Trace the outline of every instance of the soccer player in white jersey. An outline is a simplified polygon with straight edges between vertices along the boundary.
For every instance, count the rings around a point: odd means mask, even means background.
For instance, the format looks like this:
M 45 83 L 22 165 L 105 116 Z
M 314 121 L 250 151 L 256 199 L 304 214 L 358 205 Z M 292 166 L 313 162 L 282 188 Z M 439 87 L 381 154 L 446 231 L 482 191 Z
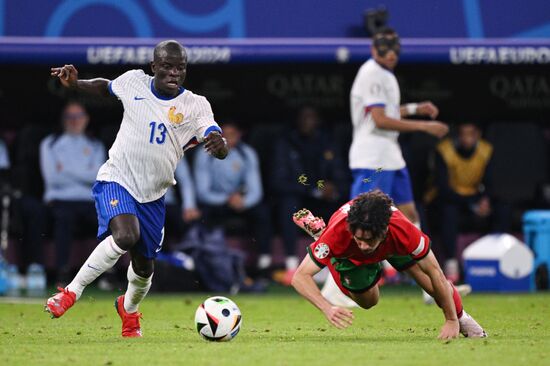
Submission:
M 421 131 L 440 138 L 447 134 L 448 126 L 438 121 L 432 120 L 438 116 L 438 108 L 430 102 L 400 104 L 400 88 L 393 71 L 397 64 L 400 52 L 400 42 L 398 34 L 392 28 L 384 27 L 373 35 L 371 50 L 372 57 L 361 66 L 354 81 L 350 94 L 350 104 L 353 129 L 353 136 L 349 154 L 349 164 L 353 178 L 350 195 L 352 199 L 362 193 L 378 189 L 390 196 L 400 211 L 420 229 L 419 217 L 414 202 L 409 174 L 398 141 L 399 132 Z M 325 290 L 329 299 L 335 302 L 342 298 L 334 285 L 328 282 Z M 410 115 L 429 116 L 431 121 L 408 119 Z
M 415 103 L 400 105 L 400 89 L 393 71 L 397 64 L 400 51 L 400 42 L 397 33 L 390 28 L 384 28 L 374 35 L 371 49 L 372 57 L 362 65 L 354 81 L 350 95 L 350 103 L 353 128 L 353 138 L 349 153 L 349 163 L 353 178 L 351 197 L 355 197 L 359 194 L 377 188 L 391 196 L 399 209 L 413 223 L 418 224 L 419 220 L 413 199 L 409 175 L 397 140 L 400 132 L 422 131 L 440 138 L 447 134 L 449 128 L 441 122 L 409 119 L 403 118 L 412 115 L 423 115 L 435 119 L 438 114 L 438 109 L 431 102 Z
M 128 270 L 128 287 L 126 293 L 115 300 L 115 307 L 122 321 L 122 337 L 138 337 L 142 336 L 138 307 L 150 288 L 154 267 L 154 261 L 163 244 L 165 212 L 164 197 L 168 187 L 175 184 L 174 173 L 178 161 L 186 150 L 204 141 L 206 150 L 217 159 L 224 159 L 229 151 L 214 118 L 210 104 L 207 99 L 181 87 L 186 75 L 187 56 L 183 47 L 177 41 L 163 41 L 155 47 L 151 67 L 154 77 L 149 76 L 141 70 L 130 70 L 112 81 L 101 78 L 79 81 L 76 67 L 68 65 L 51 69 L 51 75 L 59 78 L 62 84 L 66 87 L 100 96 L 114 95 L 122 102 L 124 109 L 123 119 L 115 141 L 109 152 L 109 158 L 99 171 L 93 191 L 99 222 L 98 237 L 101 241 L 86 261 L 72 282 L 54 296 L 48 299 L 45 308 L 55 318 L 62 316 L 80 297 L 85 287 L 114 265 L 121 256 L 128 251 L 132 257 Z

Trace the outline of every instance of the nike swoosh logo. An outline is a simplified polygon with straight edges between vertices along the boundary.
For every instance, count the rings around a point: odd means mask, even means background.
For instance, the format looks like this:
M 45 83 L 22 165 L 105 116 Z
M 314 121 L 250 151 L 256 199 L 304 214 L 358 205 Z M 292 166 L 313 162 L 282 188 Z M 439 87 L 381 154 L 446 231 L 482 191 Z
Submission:
M 134 100 L 138 101 L 141 100 L 145 100 L 146 98 L 136 96 L 135 95 Z
M 90 265 L 91 264 L 87 264 L 88 267 L 94 270 L 99 272 L 100 270 L 100 269 Z

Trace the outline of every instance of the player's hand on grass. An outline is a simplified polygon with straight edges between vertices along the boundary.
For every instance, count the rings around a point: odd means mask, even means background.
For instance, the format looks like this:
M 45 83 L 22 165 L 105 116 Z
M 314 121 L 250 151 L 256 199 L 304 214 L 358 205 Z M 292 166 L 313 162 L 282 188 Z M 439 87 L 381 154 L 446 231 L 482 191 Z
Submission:
M 438 108 L 432 103 L 428 101 L 424 102 L 422 102 L 418 104 L 416 112 L 416 114 L 431 117 L 429 118 L 434 119 L 438 116 L 439 112 Z
M 438 339 L 444 340 L 448 340 L 456 338 L 458 338 L 459 334 L 459 324 L 458 320 L 446 320 L 446 321 L 442 328 L 439 336 Z
M 65 65 L 62 67 L 55 67 L 51 68 L 51 76 L 58 77 L 61 82 L 63 86 L 73 88 L 77 86 L 78 76 L 78 72 L 76 68 L 72 65 Z
M 219 159 L 223 159 L 227 156 L 228 152 L 226 141 L 219 132 L 212 132 L 206 136 L 205 141 L 206 141 L 205 146 L 206 151 L 211 155 Z
M 351 325 L 354 318 L 353 313 L 351 310 L 335 306 L 332 306 L 323 311 L 325 316 L 330 323 L 334 326 L 340 329 L 344 329 Z
M 429 121 L 431 122 L 426 122 L 424 131 L 427 133 L 439 138 L 441 138 L 445 136 L 449 131 L 449 127 L 445 124 L 441 122 L 437 121 Z

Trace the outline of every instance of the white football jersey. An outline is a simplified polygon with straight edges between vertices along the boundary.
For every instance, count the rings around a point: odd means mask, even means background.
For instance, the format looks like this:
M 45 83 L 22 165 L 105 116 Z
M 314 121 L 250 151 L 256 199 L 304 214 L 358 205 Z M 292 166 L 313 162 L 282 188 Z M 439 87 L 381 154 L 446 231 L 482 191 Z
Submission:
M 221 131 L 214 119 L 212 109 L 206 98 L 181 88 L 179 95 L 173 98 L 166 98 L 158 94 L 153 86 L 153 77 L 140 70 L 130 70 L 109 83 L 109 90 L 122 102 L 124 109 L 123 118 L 115 141 L 109 151 L 109 158 L 99 171 L 96 180 L 114 182 L 121 185 L 140 203 L 151 202 L 163 196 L 168 188 L 175 184 L 174 173 L 177 164 L 186 150 L 202 142 L 207 134 L 215 130 Z
M 397 140 L 399 132 L 377 128 L 370 112 L 371 107 L 384 107 L 386 115 L 391 118 L 400 119 L 400 89 L 395 75 L 390 71 L 382 67 L 374 59 L 370 59 L 360 67 L 353 84 L 350 95 L 350 104 L 353 127 L 353 138 L 349 153 L 349 164 L 351 169 L 373 169 L 382 168 L 386 170 L 397 170 L 405 167 L 405 162 Z

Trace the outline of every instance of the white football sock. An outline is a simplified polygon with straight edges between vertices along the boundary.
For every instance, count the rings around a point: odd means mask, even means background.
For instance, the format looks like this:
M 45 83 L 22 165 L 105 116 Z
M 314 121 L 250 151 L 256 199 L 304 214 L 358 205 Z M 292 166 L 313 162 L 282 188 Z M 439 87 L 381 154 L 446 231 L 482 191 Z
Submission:
M 87 259 L 71 283 L 66 288 L 76 294 L 76 299 L 79 299 L 85 287 L 91 283 L 98 277 L 107 270 L 113 267 L 121 256 L 126 252 L 116 245 L 111 235 L 101 241 Z
M 145 278 L 140 276 L 135 273 L 132 267 L 132 264 L 130 263 L 127 274 L 128 282 L 128 287 L 124 299 L 124 308 L 127 313 L 133 313 L 137 311 L 139 304 L 147 294 L 151 286 L 152 280 L 152 276 Z
M 326 280 L 324 285 L 321 290 L 321 293 L 325 299 L 333 305 L 338 306 L 346 307 L 347 308 L 358 307 L 357 303 L 343 293 L 338 286 L 330 273 L 329 273 Z

